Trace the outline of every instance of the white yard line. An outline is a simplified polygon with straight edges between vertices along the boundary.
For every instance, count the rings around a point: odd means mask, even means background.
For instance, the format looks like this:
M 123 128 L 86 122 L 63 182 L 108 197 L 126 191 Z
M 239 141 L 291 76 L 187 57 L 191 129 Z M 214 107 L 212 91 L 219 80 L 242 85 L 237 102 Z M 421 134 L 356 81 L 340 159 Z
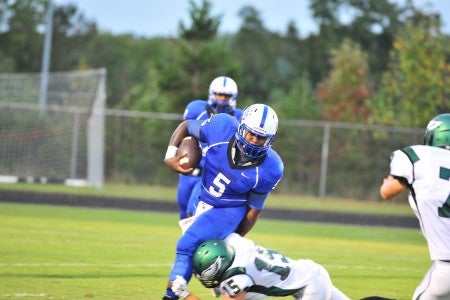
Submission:
M 0 267 L 6 267 L 10 266 L 19 267 L 47 267 L 45 266 L 52 267 L 112 267 L 125 268 L 148 267 L 163 267 L 172 266 L 172 263 L 161 263 L 155 264 L 151 263 L 147 264 L 137 264 L 133 263 L 127 264 L 105 264 L 99 263 L 101 264 L 81 263 L 0 263 Z
M 38 294 L 22 293 L 17 293 L 13 294 L 3 294 L 2 297 L 47 297 L 47 294 L 43 293 Z

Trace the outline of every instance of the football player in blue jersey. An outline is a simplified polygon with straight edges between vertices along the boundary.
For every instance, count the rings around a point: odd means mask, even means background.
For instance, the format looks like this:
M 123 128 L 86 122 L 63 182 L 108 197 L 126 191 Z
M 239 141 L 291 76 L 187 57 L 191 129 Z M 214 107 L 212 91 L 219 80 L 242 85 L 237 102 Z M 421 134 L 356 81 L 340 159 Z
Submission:
M 219 113 L 225 113 L 235 117 L 239 121 L 242 115 L 242 110 L 236 108 L 238 89 L 237 85 L 231 77 L 221 76 L 214 79 L 209 86 L 209 91 L 208 100 L 194 100 L 187 104 L 182 120 L 207 120 L 211 115 Z M 192 215 L 194 204 L 198 199 L 201 183 L 201 171 L 204 163 L 203 159 L 191 174 L 180 174 L 179 179 L 177 197 L 177 202 L 179 206 L 181 220 Z
M 245 109 L 240 122 L 234 117 L 227 114 L 215 114 L 206 120 L 185 120 L 175 130 L 171 136 L 165 158 L 167 166 L 180 173 L 190 173 L 192 169 L 183 169 L 179 163 L 180 159 L 186 156 L 186 153 L 178 153 L 178 146 L 183 138 L 189 135 L 193 136 L 203 143 L 204 163 L 202 173 L 202 182 L 198 206 L 191 223 L 177 242 L 176 251 L 176 258 L 169 277 L 169 282 L 164 300 L 178 299 L 171 289 L 172 283 L 176 276 L 182 276 L 188 283 L 192 275 L 192 256 L 197 246 L 204 241 L 211 239 L 223 239 L 233 232 L 237 233 L 243 236 L 250 231 L 258 218 L 269 194 L 276 186 L 283 176 L 283 162 L 277 153 L 271 148 L 278 128 L 278 119 L 274 110 L 265 104 L 254 104 Z

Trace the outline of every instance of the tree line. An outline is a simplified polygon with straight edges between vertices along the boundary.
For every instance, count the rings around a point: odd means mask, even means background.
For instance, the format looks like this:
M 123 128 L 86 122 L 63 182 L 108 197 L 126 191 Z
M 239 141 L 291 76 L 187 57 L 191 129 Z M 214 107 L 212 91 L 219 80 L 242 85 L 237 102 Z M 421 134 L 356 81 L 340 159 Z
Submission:
M 442 24 L 438 13 L 427 13 L 414 6 L 413 0 L 401 4 L 387 0 L 310 0 L 310 8 L 320 30 L 302 38 L 293 21 L 289 22 L 284 33 L 280 34 L 267 29 L 258 9 L 252 6 L 244 6 L 239 10 L 240 26 L 236 33 L 219 34 L 222 16 L 212 15 L 213 2 L 209 0 L 190 0 L 188 12 L 191 21 L 186 24 L 180 21 L 178 37 L 138 37 L 130 34 L 118 35 L 99 31 L 95 22 L 88 20 L 74 4 L 56 5 L 54 12 L 50 72 L 102 68 L 107 68 L 108 107 L 143 111 L 181 113 L 187 103 L 193 99 L 205 99 L 210 80 L 220 75 L 228 75 L 237 81 L 239 88 L 238 106 L 242 108 L 257 101 L 271 105 L 282 118 L 338 121 L 416 127 L 422 127 L 436 114 L 450 111 L 450 57 L 449 36 L 441 31 Z M 49 0 L 0 0 L 0 72 L 40 72 L 45 29 L 45 14 Z M 339 11 L 352 11 L 354 17 L 345 23 L 340 19 Z

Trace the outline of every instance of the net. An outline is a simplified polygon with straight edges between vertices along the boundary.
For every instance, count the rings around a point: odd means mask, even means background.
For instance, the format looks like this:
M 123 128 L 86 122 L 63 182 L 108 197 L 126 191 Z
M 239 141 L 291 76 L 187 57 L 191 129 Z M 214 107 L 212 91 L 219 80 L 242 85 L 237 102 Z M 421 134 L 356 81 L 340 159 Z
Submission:
M 43 105 L 41 95 L 41 74 L 0 74 L 0 178 L 9 181 L 24 181 L 57 182 L 91 185 L 101 188 L 103 184 L 104 129 L 105 89 L 106 71 L 102 69 L 82 71 L 49 73 L 46 94 L 45 105 Z

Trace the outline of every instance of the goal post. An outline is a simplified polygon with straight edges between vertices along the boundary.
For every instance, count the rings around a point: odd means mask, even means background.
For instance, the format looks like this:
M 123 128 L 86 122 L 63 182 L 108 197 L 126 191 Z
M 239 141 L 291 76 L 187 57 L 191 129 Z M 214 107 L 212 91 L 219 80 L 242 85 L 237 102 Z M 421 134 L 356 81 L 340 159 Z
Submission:
M 25 181 L 30 182 L 59 182 L 71 185 L 84 185 L 102 188 L 104 183 L 104 152 L 106 85 L 106 69 L 101 69 L 91 70 L 49 73 L 46 104 L 43 108 L 39 101 L 41 75 L 26 73 L 0 73 L 0 181 L 9 182 Z

